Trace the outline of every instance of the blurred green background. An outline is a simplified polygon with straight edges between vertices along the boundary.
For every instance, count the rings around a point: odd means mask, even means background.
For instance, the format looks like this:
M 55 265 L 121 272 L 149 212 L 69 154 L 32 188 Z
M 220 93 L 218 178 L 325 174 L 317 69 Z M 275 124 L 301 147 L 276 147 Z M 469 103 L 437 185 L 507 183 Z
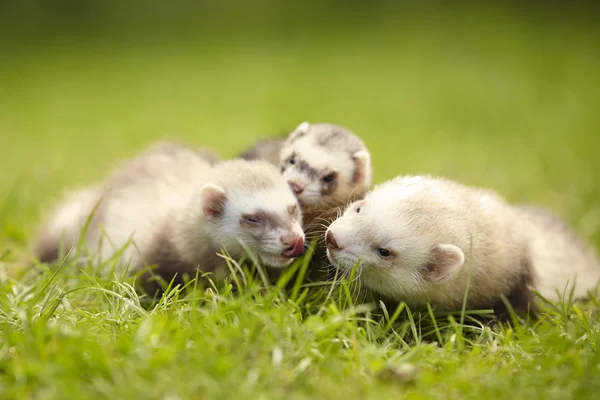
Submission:
M 513 201 L 533 202 L 549 206 L 600 246 L 600 156 L 600 47 L 597 6 L 573 3 L 563 6 L 553 3 L 526 6 L 513 3 L 478 5 L 439 2 L 343 1 L 166 2 L 152 1 L 28 1 L 0 2 L 0 248 L 25 249 L 41 215 L 67 188 L 100 179 L 123 157 L 130 156 L 155 139 L 168 137 L 215 148 L 226 157 L 234 156 L 258 139 L 290 130 L 303 121 L 327 121 L 348 126 L 363 138 L 372 152 L 376 183 L 402 173 L 432 173 L 495 189 Z

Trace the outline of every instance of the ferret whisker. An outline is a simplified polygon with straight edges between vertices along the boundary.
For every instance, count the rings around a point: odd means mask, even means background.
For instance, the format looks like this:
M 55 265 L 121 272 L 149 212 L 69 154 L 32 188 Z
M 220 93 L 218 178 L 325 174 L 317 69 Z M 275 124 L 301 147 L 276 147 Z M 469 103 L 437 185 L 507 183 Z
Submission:
M 329 225 L 334 221 L 334 218 L 328 217 L 329 218 L 321 217 L 316 217 L 313 219 L 317 222 L 321 222 L 326 225 L 328 226 Z
M 355 186 L 350 193 L 347 198 L 346 204 L 345 207 L 347 207 L 354 202 L 358 200 L 355 198 L 354 197 L 355 192 L 360 188 L 359 186 Z
M 323 235 L 327 231 L 327 227 L 323 226 L 318 226 L 319 229 L 317 231 L 316 229 L 312 231 L 310 231 L 314 234 L 318 234 Z
M 315 228 L 321 228 L 323 232 L 327 230 L 329 226 L 321 223 L 315 222 L 316 223 L 307 226 L 306 229 L 311 231 L 311 233 L 314 229 Z

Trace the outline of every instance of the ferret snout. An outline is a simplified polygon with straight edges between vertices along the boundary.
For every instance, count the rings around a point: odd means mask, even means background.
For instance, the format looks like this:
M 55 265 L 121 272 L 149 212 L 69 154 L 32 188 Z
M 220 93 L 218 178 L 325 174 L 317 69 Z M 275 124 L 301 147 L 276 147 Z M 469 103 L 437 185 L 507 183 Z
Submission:
M 329 230 L 326 233 L 325 238 L 325 242 L 327 247 L 331 250 L 341 250 L 341 249 L 338 244 L 333 233 Z
M 297 183 L 293 181 L 289 180 L 288 183 L 295 195 L 298 195 L 302 193 L 304 189 L 304 188 Z
M 281 241 L 285 248 L 282 254 L 285 258 L 286 257 L 294 258 L 304 254 L 304 239 L 302 236 L 295 234 L 288 234 L 281 237 Z

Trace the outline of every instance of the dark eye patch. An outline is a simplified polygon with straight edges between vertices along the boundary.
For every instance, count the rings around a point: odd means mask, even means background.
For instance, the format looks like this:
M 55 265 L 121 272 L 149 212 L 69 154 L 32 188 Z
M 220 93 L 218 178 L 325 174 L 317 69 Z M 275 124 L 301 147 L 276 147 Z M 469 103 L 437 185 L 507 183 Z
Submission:
M 321 195 L 328 195 L 332 193 L 336 188 L 338 184 L 337 180 L 338 174 L 337 172 L 331 172 L 321 177 L 320 182 L 321 180 L 321 187 L 320 189 Z
M 335 181 L 337 177 L 337 173 L 336 172 L 332 172 L 322 177 L 322 181 L 327 184 L 331 183 Z
M 305 174 L 312 179 L 318 179 L 319 171 L 311 166 L 299 156 L 294 152 L 287 158 L 283 162 L 282 167 L 283 171 L 288 165 L 294 165 L 294 169 L 299 172 Z

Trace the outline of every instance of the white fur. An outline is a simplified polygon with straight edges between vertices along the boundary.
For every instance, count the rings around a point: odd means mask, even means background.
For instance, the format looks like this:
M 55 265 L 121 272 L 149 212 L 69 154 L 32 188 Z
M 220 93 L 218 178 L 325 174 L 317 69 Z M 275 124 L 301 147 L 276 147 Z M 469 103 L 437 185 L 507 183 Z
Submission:
M 292 140 L 296 138 L 300 135 L 307 134 L 310 130 L 311 124 L 305 121 L 298 125 L 296 129 L 289 135 L 288 139 Z
M 133 185 L 129 187 L 120 187 L 114 197 L 110 197 L 110 190 L 107 197 L 100 228 L 88 241 L 90 248 L 97 246 L 101 262 L 113 257 L 115 253 L 120 250 L 131 240 L 132 244 L 126 246 L 124 253 L 120 258 L 124 263 L 140 264 L 140 249 L 144 249 L 151 245 L 157 229 L 161 229 L 166 217 L 177 210 L 185 208 L 196 187 L 189 184 L 194 179 L 202 180 L 202 172 L 206 173 L 208 165 L 199 160 L 198 164 L 191 166 L 189 170 L 180 172 L 179 179 L 158 179 L 145 185 Z
M 400 184 L 403 186 L 408 186 L 418 184 L 423 182 L 423 178 L 420 176 L 408 176 L 410 177 L 405 177 L 401 179 Z
M 242 252 L 237 242 L 242 241 L 252 249 L 255 241 L 252 237 L 240 227 L 239 221 L 242 215 L 255 213 L 261 210 L 265 210 L 290 221 L 290 226 L 286 228 L 280 227 L 269 230 L 256 253 L 266 262 L 270 259 L 280 259 L 283 249 L 281 237 L 292 232 L 304 240 L 305 236 L 301 224 L 301 218 L 292 221 L 288 211 L 290 206 L 296 204 L 296 200 L 293 194 L 285 182 L 281 180 L 281 184 L 268 190 L 257 192 L 250 196 L 242 191 L 236 190 L 231 190 L 227 192 L 226 208 L 227 212 L 220 218 L 218 226 L 214 227 L 213 241 L 215 245 L 219 243 L 237 251 Z M 288 264 L 291 260 L 284 260 L 284 264 Z
M 285 215 L 289 206 L 295 204 L 296 200 L 292 192 L 284 184 L 280 187 L 276 187 L 255 193 L 253 196 L 245 196 L 241 191 L 230 191 L 228 194 L 229 198 L 228 205 L 229 210 L 236 214 L 248 213 L 252 213 L 262 209 L 281 215 Z M 243 201 L 239 201 L 238 198 L 243 198 Z
M 305 238 L 301 226 L 301 214 L 290 215 L 289 208 L 298 203 L 287 183 L 275 167 L 265 162 L 234 160 L 213 165 L 190 149 L 167 145 L 156 146 L 128 161 L 95 190 L 103 197 L 96 220 L 85 239 L 89 251 L 101 261 L 111 258 L 126 245 L 125 250 L 118 260 L 121 267 L 131 263 L 136 268 L 142 268 L 147 254 L 152 254 L 156 246 L 168 245 L 156 241 L 158 236 L 171 241 L 181 262 L 212 270 L 220 260 L 216 255 L 225 247 L 233 258 L 240 259 L 244 251 L 239 241 L 244 243 L 268 263 L 277 266 L 288 264 L 292 260 L 281 256 L 285 248 L 280 237 L 292 233 Z M 240 223 L 242 214 L 259 210 L 278 215 L 284 225 L 271 229 L 269 225 L 262 226 L 259 231 L 251 231 Z M 79 215 L 87 215 L 77 208 L 78 204 L 87 211 L 92 209 L 89 201 L 72 201 L 63 206 L 54 219 L 60 218 L 68 225 L 76 222 Z M 203 205 L 208 191 L 226 194 L 223 214 L 213 218 L 206 218 Z M 55 235 L 47 229 L 44 237 Z
M 310 123 L 306 121 L 303 121 L 296 129 L 296 131 L 304 133 L 306 133 L 309 131 L 310 127 Z
M 533 262 L 532 274 L 543 294 L 555 299 L 553 292 L 557 288 L 562 289 L 573 275 L 578 275 L 579 288 L 576 296 L 595 286 L 600 278 L 600 266 L 597 260 L 577 248 L 562 234 L 549 233 L 529 218 L 518 215 L 515 210 L 492 192 L 471 188 L 446 180 L 427 177 L 400 177 L 379 185 L 362 200 L 350 205 L 341 217 L 332 223 L 329 228 L 341 250 L 328 251 L 329 258 L 344 270 L 360 263 L 361 282 L 376 291 L 395 299 L 405 301 L 412 306 L 424 306 L 428 301 L 440 308 L 456 309 L 461 306 L 469 270 L 472 274 L 468 305 L 476 307 L 487 305 L 509 290 L 529 263 Z M 428 280 L 426 267 L 436 246 L 452 252 L 454 259 L 449 266 L 448 276 L 438 280 Z M 394 251 L 397 256 L 388 260 L 377 255 L 378 247 Z
M 66 196 L 66 200 L 57 206 L 47 223 L 43 226 L 41 234 L 37 244 L 38 247 L 56 247 L 64 245 L 68 247 L 76 244 L 80 233 L 94 208 L 100 199 L 100 188 L 96 186 L 91 186 L 70 192 Z
M 50 229 L 64 233 L 79 229 L 85 222 L 89 216 L 89 213 L 99 199 L 99 191 L 97 187 L 89 187 L 72 192 L 68 197 L 68 200 L 61 205 L 57 210 L 52 220 Z
M 569 228 L 549 214 L 530 213 L 525 210 L 516 210 L 520 213 L 520 217 L 529 221 L 529 228 L 532 232 L 530 246 L 538 277 L 536 288 L 542 296 L 554 300 L 564 295 L 569 296 L 572 289 L 575 298 L 581 298 L 586 297 L 588 292 L 595 289 L 600 279 L 600 265 L 595 251 Z

